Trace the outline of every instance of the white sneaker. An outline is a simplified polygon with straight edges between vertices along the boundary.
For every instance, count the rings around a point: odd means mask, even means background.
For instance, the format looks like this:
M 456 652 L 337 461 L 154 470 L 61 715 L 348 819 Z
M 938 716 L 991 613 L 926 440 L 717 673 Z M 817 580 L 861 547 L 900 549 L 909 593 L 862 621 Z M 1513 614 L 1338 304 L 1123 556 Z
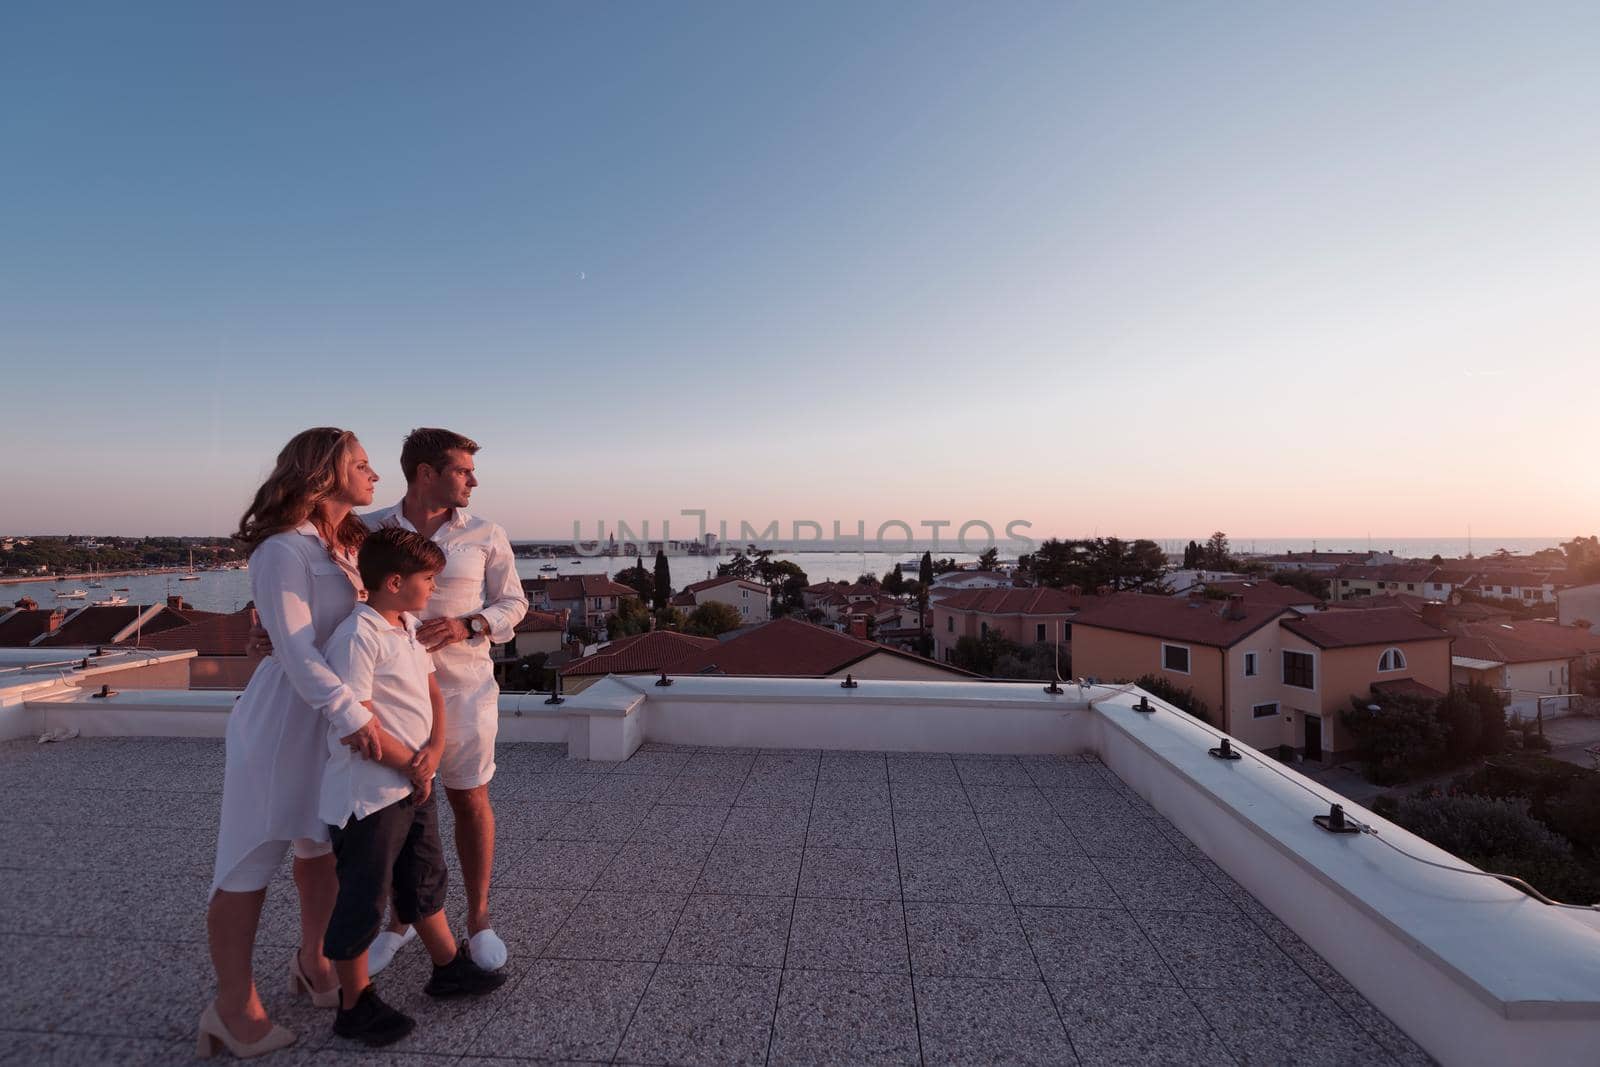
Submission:
M 400 934 L 387 930 L 383 931 L 375 938 L 368 951 L 368 968 L 369 976 L 375 976 L 389 965 L 400 948 L 417 937 L 415 927 L 407 927 L 404 933 Z
M 495 971 L 504 966 L 508 958 L 508 949 L 502 939 L 491 929 L 485 929 L 469 937 L 468 946 L 469 956 L 474 963 L 485 971 Z

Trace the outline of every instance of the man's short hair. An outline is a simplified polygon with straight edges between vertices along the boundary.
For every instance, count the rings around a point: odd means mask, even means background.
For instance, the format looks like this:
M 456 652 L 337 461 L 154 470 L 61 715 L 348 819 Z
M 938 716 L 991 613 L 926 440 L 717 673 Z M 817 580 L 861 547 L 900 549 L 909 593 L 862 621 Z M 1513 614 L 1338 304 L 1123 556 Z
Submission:
M 388 526 L 374 531 L 367 536 L 358 553 L 357 566 L 364 585 L 369 589 L 379 586 L 390 574 L 399 574 L 402 578 L 423 572 L 436 573 L 444 568 L 446 561 L 445 553 L 431 540 L 416 532 Z
M 437 428 L 417 428 L 412 430 L 403 443 L 400 461 L 403 473 L 408 483 L 415 482 L 419 465 L 426 463 L 438 473 L 447 465 L 449 451 L 460 450 L 474 455 L 480 448 L 479 444 L 471 439 L 447 429 Z

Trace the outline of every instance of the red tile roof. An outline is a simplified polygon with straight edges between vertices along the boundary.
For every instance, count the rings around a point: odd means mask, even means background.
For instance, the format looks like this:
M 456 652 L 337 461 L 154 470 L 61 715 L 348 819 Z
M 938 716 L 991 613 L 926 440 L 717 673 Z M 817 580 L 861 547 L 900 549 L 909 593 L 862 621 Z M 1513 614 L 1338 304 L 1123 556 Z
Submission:
M 1322 603 L 1318 597 L 1295 588 L 1268 581 L 1248 580 L 1206 581 L 1203 586 L 1208 592 L 1229 595 L 1242 595 L 1247 603 L 1276 604 L 1285 606 L 1316 605 Z
M 1446 694 L 1412 678 L 1403 678 L 1371 683 L 1370 690 L 1375 694 L 1381 696 L 1406 696 L 1432 700 L 1440 699 Z
M 1084 626 L 1138 634 L 1222 648 L 1230 647 L 1273 620 L 1291 612 L 1282 605 L 1244 602 L 1236 617 L 1227 617 L 1228 602 L 1186 597 L 1173 597 L 1145 594 L 1121 593 L 1111 595 L 1095 606 L 1086 609 L 1072 620 L 1075 631 Z
M 1331 576 L 1335 579 L 1350 580 L 1419 583 L 1427 581 L 1437 568 L 1430 564 L 1398 564 L 1369 566 L 1365 565 L 1346 564 L 1337 568 Z
M 254 612 L 249 608 L 230 614 L 184 612 L 204 616 L 189 624 L 155 632 L 142 630 L 137 640 L 130 638 L 119 643 L 119 647 L 136 647 L 166 651 L 192 649 L 205 656 L 246 656 L 249 651 L 249 633 L 255 623 Z
M 653 631 L 619 639 L 604 646 L 595 653 L 575 660 L 559 669 L 562 676 L 582 676 L 616 673 L 643 673 L 656 671 L 701 650 L 719 645 L 717 639 L 683 634 L 673 631 Z
M 1523 663 L 1573 659 L 1600 653 L 1600 637 L 1589 633 L 1586 629 L 1536 621 L 1510 621 L 1501 623 L 1491 622 L 1468 623 L 1458 627 L 1452 649 L 1453 655 L 1502 663 Z
M 1101 598 L 1049 587 L 1029 588 L 1012 588 L 992 587 L 957 591 L 937 602 L 937 608 L 987 614 L 1054 615 L 1074 613 L 1101 602 Z
M 639 598 L 639 592 L 634 588 L 614 581 L 603 573 L 560 576 L 553 578 L 522 579 L 523 590 L 532 597 L 537 597 L 541 594 L 550 601 L 578 600 L 587 597 L 611 596 Z
M 20 609 L 5 614 L 0 620 L 0 647 L 25 647 L 41 634 L 47 632 L 51 616 L 57 609 L 42 609 Z
M 736 676 L 824 676 L 833 674 L 873 655 L 880 653 L 914 661 L 958 676 L 977 677 L 967 672 L 875 642 L 862 639 L 786 617 L 758 626 L 746 633 L 689 656 L 669 667 L 670 674 L 712 673 Z
M 760 583 L 749 579 L 742 579 L 732 576 L 720 576 L 710 578 L 687 585 L 680 591 L 679 596 L 687 594 L 691 595 L 700 591 L 729 583 L 742 582 L 748 585 L 765 589 Z
M 560 632 L 564 630 L 568 612 L 564 610 L 555 612 L 547 612 L 531 608 L 514 628 L 515 633 L 548 632 Z
M 1479 572 L 1473 582 L 1469 583 L 1469 587 L 1500 586 L 1541 588 L 1548 584 L 1554 587 L 1565 585 L 1564 581 L 1556 579 L 1545 573 L 1509 569 L 1505 570 Z
M 1283 628 L 1324 649 L 1400 643 L 1419 640 L 1447 639 L 1451 634 L 1424 622 L 1416 615 L 1402 607 L 1346 611 L 1331 611 L 1285 619 L 1281 624 Z
M 90 606 L 71 615 L 56 632 L 38 642 L 38 647 L 90 646 L 109 643 L 144 613 L 150 611 L 151 605 Z M 189 624 L 191 620 L 184 614 L 163 605 L 141 624 L 139 631 L 141 635 L 150 635 Z

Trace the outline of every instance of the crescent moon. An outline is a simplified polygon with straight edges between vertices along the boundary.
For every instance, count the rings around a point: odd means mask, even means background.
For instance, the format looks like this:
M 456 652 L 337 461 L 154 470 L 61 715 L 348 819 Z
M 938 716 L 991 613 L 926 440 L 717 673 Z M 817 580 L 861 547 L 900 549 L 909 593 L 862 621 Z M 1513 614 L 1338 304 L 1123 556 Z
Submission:
M 580 280 L 586 280 L 586 272 L 581 271 L 577 274 Z

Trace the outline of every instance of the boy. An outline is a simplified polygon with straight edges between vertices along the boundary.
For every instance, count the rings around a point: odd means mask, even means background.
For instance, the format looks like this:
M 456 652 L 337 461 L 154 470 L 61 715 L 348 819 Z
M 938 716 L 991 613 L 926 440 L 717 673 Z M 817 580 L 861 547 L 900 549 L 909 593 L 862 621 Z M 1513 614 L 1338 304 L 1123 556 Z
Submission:
M 380 730 L 382 758 L 375 762 L 359 758 L 331 735 L 319 811 L 330 826 L 340 888 L 325 938 L 325 954 L 334 961 L 340 982 L 340 1005 L 333 1032 L 371 1046 L 387 1045 L 410 1034 L 415 1021 L 381 1001 L 369 980 L 366 955 L 392 894 L 397 916 L 415 926 L 435 965 L 424 992 L 439 997 L 483 994 L 502 985 L 505 975 L 483 971 L 455 941 L 443 911 L 446 875 L 431 784 L 443 746 L 445 709 L 430 655 L 417 639 L 414 613 L 425 607 L 446 558 L 434 543 L 409 530 L 383 529 L 368 535 L 358 555 L 358 568 L 368 596 L 330 636 L 325 652 L 329 664 L 371 712 Z

